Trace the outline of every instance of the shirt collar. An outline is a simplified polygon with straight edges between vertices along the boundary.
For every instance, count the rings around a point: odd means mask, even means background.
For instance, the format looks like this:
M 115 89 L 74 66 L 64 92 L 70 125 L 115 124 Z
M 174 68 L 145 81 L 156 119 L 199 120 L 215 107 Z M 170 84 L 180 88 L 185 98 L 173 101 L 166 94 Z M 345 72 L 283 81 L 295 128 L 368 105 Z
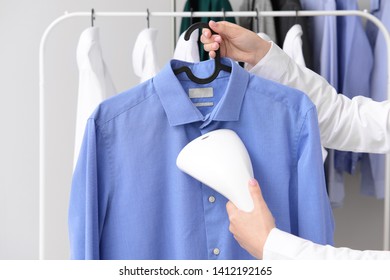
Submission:
M 236 63 L 230 59 L 222 58 L 222 63 L 232 67 L 231 73 L 221 71 L 218 77 L 226 76 L 230 76 L 229 81 L 223 96 L 212 112 L 209 117 L 203 116 L 189 98 L 187 94 L 182 87 L 179 80 L 189 80 L 185 73 L 175 76 L 173 70 L 185 65 L 191 68 L 193 72 L 196 76 L 205 77 L 207 73 L 211 74 L 214 70 L 214 61 L 210 60 L 197 63 L 192 63 L 176 60 L 171 60 L 153 79 L 155 89 L 160 99 L 167 116 L 169 122 L 171 126 L 181 125 L 199 121 L 205 121 L 207 117 L 217 121 L 237 121 L 239 118 L 243 100 L 249 79 L 250 74 Z

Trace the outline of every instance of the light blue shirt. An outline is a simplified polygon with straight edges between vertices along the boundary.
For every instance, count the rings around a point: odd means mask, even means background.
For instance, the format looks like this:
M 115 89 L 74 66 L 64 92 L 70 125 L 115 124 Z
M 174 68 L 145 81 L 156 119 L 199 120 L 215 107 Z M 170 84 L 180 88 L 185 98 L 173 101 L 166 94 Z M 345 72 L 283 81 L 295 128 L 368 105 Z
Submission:
M 342 16 L 337 18 L 337 33 L 339 69 L 338 88 L 341 93 L 351 98 L 358 96 L 370 97 L 370 78 L 373 65 L 373 57 L 372 50 L 360 17 L 354 16 Z M 357 162 L 361 159 L 361 154 L 341 151 L 335 151 L 335 168 L 341 172 L 348 172 L 352 174 L 356 171 Z M 336 0 L 337 10 L 358 10 L 358 5 L 357 0 Z
M 311 34 L 313 45 L 313 49 L 314 67 L 315 71 L 323 77 L 339 92 L 339 66 L 338 55 L 337 32 L 337 21 L 336 16 L 316 16 L 309 18 L 311 21 Z M 338 172 L 334 167 L 335 150 L 328 150 L 328 155 L 325 163 L 326 175 L 326 179 L 329 196 L 333 207 L 338 207 L 342 205 L 344 198 L 344 180 L 342 172 Z M 301 5 L 304 10 L 336 10 L 336 0 L 331 0 L 316 1 L 310 0 L 301 0 Z
M 337 87 L 338 80 L 337 51 L 337 42 L 336 38 L 337 34 L 337 29 L 336 16 L 315 16 L 313 17 L 309 17 L 310 36 L 313 46 L 313 58 L 314 70 L 326 79 L 333 86 Z M 319 1 L 307 0 L 300 0 L 303 10 L 336 10 L 336 4 L 335 0 L 323 0 Z
M 316 108 L 302 92 L 252 75 L 231 60 L 223 59 L 223 63 L 232 66 L 232 74 L 223 72 L 211 84 L 199 85 L 189 80 L 183 73 L 175 77 L 173 70 L 185 64 L 190 66 L 195 75 L 206 78 L 213 70 L 215 63 L 211 60 L 195 64 L 173 60 L 154 78 L 139 85 L 102 103 L 88 121 L 83 145 L 73 179 L 70 201 L 69 220 L 71 258 L 76 259 L 252 259 L 251 255 L 241 248 L 229 231 L 229 222 L 226 210 L 226 198 L 179 170 L 175 163 L 178 154 L 185 145 L 197 137 L 210 131 L 223 128 L 234 130 L 246 145 L 252 161 L 255 176 L 261 185 L 264 197 L 275 218 L 278 228 L 321 244 L 333 244 L 334 222 L 325 186 Z M 213 87 L 213 97 L 189 99 L 188 88 Z M 213 106 L 195 107 L 196 102 L 213 102 Z

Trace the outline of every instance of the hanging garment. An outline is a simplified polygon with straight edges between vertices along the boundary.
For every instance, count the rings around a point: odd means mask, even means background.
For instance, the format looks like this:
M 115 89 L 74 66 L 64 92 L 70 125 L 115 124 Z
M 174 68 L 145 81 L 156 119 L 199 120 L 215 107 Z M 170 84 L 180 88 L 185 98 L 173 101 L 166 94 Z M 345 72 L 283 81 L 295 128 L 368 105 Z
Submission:
M 276 42 L 276 33 L 274 19 L 273 17 L 266 17 L 260 16 L 259 18 L 247 17 L 239 17 L 239 25 L 255 32 L 260 33 L 265 33 L 270 37 L 272 41 Z M 239 9 L 241 11 L 255 11 L 257 7 L 258 12 L 269 11 L 273 11 L 271 1 L 269 0 L 244 0 L 241 5 Z
M 294 62 L 288 55 L 275 44 L 271 42 L 271 47 L 267 54 L 249 71 L 261 77 L 289 86 L 300 90 L 306 94 L 315 105 L 318 111 L 318 120 L 321 136 L 321 141 L 326 148 L 358 152 L 382 153 L 386 153 L 390 152 L 390 129 L 389 122 L 390 100 L 380 102 L 376 102 L 369 98 L 361 96 L 356 96 L 352 100 L 336 91 L 325 79 L 309 69 L 301 67 Z
M 294 24 L 286 34 L 283 45 L 283 50 L 299 65 L 303 67 L 306 67 L 303 54 L 302 45 L 302 37 L 303 33 L 301 25 L 298 24 Z M 322 157 L 324 163 L 327 156 L 327 152 L 326 149 L 322 146 L 321 148 L 322 152 Z
M 303 33 L 301 25 L 297 24 L 294 24 L 289 30 L 286 34 L 283 45 L 283 49 L 297 64 L 301 66 L 306 67 L 303 55 L 302 46 L 302 37 Z
M 370 97 L 370 79 L 373 66 L 373 56 L 371 48 L 360 17 L 354 16 L 337 17 L 337 30 L 339 78 L 338 79 L 339 84 L 338 87 L 340 92 L 350 98 L 359 95 Z M 335 151 L 335 168 L 340 172 L 346 172 L 353 174 L 356 169 L 357 163 L 361 158 L 361 154 L 349 152 Z M 357 0 L 337 0 L 336 5 L 338 10 L 358 10 L 358 5 Z
M 337 76 L 338 78 L 337 68 L 338 70 L 337 61 L 337 33 L 336 16 L 315 16 L 307 18 L 308 27 L 308 36 L 310 39 L 312 46 L 311 48 L 313 61 L 313 70 L 322 76 L 333 86 L 337 89 L 338 83 Z M 302 10 L 336 10 L 336 5 L 335 0 L 324 0 L 320 1 L 304 0 L 299 0 L 302 6 Z
M 77 112 L 75 138 L 74 159 L 74 163 L 73 167 L 75 168 L 81 146 L 87 120 L 99 103 L 100 103 L 107 98 L 115 94 L 116 91 L 106 65 L 103 59 L 100 43 L 99 32 L 99 27 L 90 27 L 83 31 L 79 39 L 77 50 L 77 63 L 79 71 L 79 84 L 78 91 Z
M 371 98 L 376 101 L 382 101 L 387 100 L 387 77 L 388 73 L 387 64 L 387 56 L 388 56 L 386 44 L 382 32 L 378 32 L 377 28 L 367 22 L 367 30 L 371 39 L 375 38 L 375 41 L 370 43 L 374 46 L 374 64 L 371 77 L 370 88 Z M 363 194 L 372 195 L 379 199 L 383 199 L 385 190 L 385 163 L 386 155 L 370 154 L 364 157 L 362 165 L 366 167 L 362 172 L 362 187 L 361 191 Z M 389 1 L 384 1 L 372 0 L 371 5 L 372 13 L 379 18 L 389 31 L 390 25 L 390 5 Z
M 195 1 L 187 0 L 184 7 L 183 11 L 187 11 L 187 12 L 191 11 L 191 6 L 193 9 L 193 11 L 232 11 L 231 3 L 227 0 L 201 0 Z M 180 33 L 181 34 L 190 27 L 191 24 L 198 22 L 203 22 L 207 23 L 211 20 L 218 21 L 224 20 L 222 17 L 214 17 L 192 18 L 194 19 L 188 18 L 183 17 L 181 22 Z M 208 60 L 209 58 L 208 54 L 203 48 L 200 41 L 198 39 L 199 43 L 199 55 L 201 61 Z M 227 17 L 225 20 L 230 22 L 235 23 L 235 17 Z
M 184 38 L 185 32 L 182 33 L 177 42 L 174 52 L 173 59 L 176 59 L 189 62 L 198 62 L 200 61 L 198 44 L 199 30 L 194 30 L 191 34 L 189 39 L 187 42 Z
M 240 246 L 229 231 L 229 222 L 226 210 L 226 198 L 176 168 L 176 158 L 182 148 L 192 140 L 210 131 L 223 128 L 234 130 L 245 144 L 251 157 L 255 176 L 261 184 L 263 195 L 275 217 L 278 228 L 321 244 L 333 243 L 333 217 L 326 191 L 321 157 L 316 108 L 303 93 L 293 89 L 252 75 L 230 59 L 222 59 L 222 63 L 232 67 L 232 73 L 222 72 L 211 84 L 199 85 L 189 80 L 184 72 L 175 77 L 173 70 L 185 65 L 191 67 L 195 76 L 209 76 L 214 70 L 214 61 L 210 60 L 196 64 L 173 60 L 152 79 L 102 103 L 89 120 L 86 131 L 81 156 L 73 177 L 69 211 L 69 222 L 71 253 L 72 259 L 254 259 L 251 255 Z M 202 98 L 205 89 L 212 95 Z M 187 95 L 190 90 L 192 99 Z
M 308 18 L 310 28 L 309 31 L 310 32 L 309 36 L 312 40 L 313 62 L 313 69 L 322 76 L 335 88 L 337 92 L 340 92 L 338 78 L 339 80 L 338 65 L 337 27 L 336 16 L 325 16 L 323 17 L 314 17 Z M 340 207 L 343 203 L 345 194 L 344 189 L 344 180 L 343 173 L 335 169 L 334 164 L 334 150 L 328 150 L 328 155 L 325 164 L 328 192 L 333 207 Z M 301 0 L 300 2 L 303 10 L 336 10 L 336 4 L 335 0 L 314 1 L 308 0 Z
M 153 28 L 147 28 L 142 30 L 137 37 L 132 53 L 133 67 L 135 74 L 140 78 L 140 82 L 143 82 L 155 76 L 159 70 L 157 62 L 156 43 L 156 38 L 158 33 L 157 29 Z
M 306 66 L 311 69 L 313 68 L 312 63 L 312 57 L 311 44 L 308 36 L 307 35 L 308 23 L 308 19 L 305 17 L 274 17 L 277 41 L 276 42 L 279 46 L 283 46 L 284 40 L 289 29 L 295 24 L 300 24 L 304 30 L 302 38 L 303 42 L 303 51 L 305 59 Z M 302 10 L 301 4 L 299 0 L 271 0 L 272 5 L 274 10 L 283 11 L 297 11 Z
M 336 91 L 327 81 L 308 69 L 300 67 L 276 45 L 272 43 L 272 47 L 265 57 L 256 65 L 250 69 L 250 72 L 260 76 L 298 89 L 306 93 L 315 105 L 318 110 L 318 117 L 321 135 L 321 142 L 326 148 L 358 152 L 381 153 L 388 153 L 390 150 L 390 131 L 388 115 L 390 108 L 390 101 L 374 102 L 371 98 L 367 98 L 363 96 L 355 96 L 352 100 Z M 364 159 L 362 161 L 362 179 L 369 179 L 372 173 L 364 174 L 363 171 L 368 170 L 366 166 L 363 167 Z M 371 189 L 363 189 L 362 192 L 371 195 L 376 195 L 376 191 Z M 345 189 L 341 189 L 340 195 L 343 195 Z M 381 194 L 380 188 L 378 194 Z
M 372 47 L 374 49 L 378 34 L 379 31 L 377 25 L 372 22 L 373 21 L 368 20 L 365 27 L 366 29 L 367 36 Z M 380 19 L 382 16 L 384 4 L 380 3 L 383 1 L 379 0 L 371 0 L 370 3 L 370 10 L 369 8 L 370 14 L 371 14 Z

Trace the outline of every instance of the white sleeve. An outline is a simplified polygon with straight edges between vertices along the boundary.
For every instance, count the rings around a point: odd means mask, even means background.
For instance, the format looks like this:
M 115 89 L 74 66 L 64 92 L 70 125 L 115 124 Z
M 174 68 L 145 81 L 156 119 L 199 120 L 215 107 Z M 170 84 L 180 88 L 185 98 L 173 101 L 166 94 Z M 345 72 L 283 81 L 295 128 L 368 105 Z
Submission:
M 390 260 L 390 251 L 374 251 L 370 250 L 362 251 L 342 247 L 340 248 L 336 248 L 329 245 L 319 245 L 312 242 L 274 228 L 269 235 L 264 246 L 263 253 L 263 259 L 266 260 L 377 260 L 381 259 L 384 260 Z
M 264 58 L 256 65 L 250 69 L 250 72 L 264 78 L 272 80 L 305 92 L 317 108 L 321 139 L 323 147 L 341 150 L 358 152 L 379 153 L 386 153 L 390 151 L 390 101 L 376 102 L 369 98 L 358 96 L 351 99 L 341 94 L 337 94 L 336 90 L 322 77 L 309 69 L 298 65 L 273 42 L 271 48 Z

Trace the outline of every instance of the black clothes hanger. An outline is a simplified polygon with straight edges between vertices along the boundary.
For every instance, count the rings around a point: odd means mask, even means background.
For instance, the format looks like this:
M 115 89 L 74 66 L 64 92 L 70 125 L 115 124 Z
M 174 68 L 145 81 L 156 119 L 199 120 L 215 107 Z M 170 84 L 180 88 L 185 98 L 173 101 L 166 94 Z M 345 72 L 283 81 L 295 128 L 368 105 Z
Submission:
M 185 72 L 190 79 L 190 80 L 199 84 L 206 84 L 212 82 L 218 75 L 221 70 L 231 73 L 232 69 L 230 66 L 225 65 L 221 63 L 220 51 L 218 49 L 216 52 L 214 72 L 213 73 L 210 77 L 206 78 L 199 78 L 194 75 L 189 67 L 185 66 L 179 68 L 174 70 L 175 75 L 177 75 L 183 72 Z M 217 34 L 216 33 L 212 31 L 212 30 L 207 23 L 200 22 L 196 23 L 195 23 L 189 27 L 184 36 L 184 38 L 187 42 L 190 38 L 190 36 L 193 31 L 200 28 L 209 28 L 213 34 Z
M 190 19 L 190 24 L 192 25 L 194 22 L 193 13 L 193 9 L 191 6 L 190 10 L 191 14 Z
M 150 13 L 148 8 L 147 10 L 147 27 L 149 30 L 150 26 Z
M 250 4 L 251 8 L 250 6 L 250 11 L 255 11 L 256 0 L 252 0 L 252 2 L 247 4 Z M 252 16 L 250 19 L 250 23 L 249 27 L 252 31 L 254 28 L 253 20 L 254 20 Z M 259 17 L 258 19 L 258 13 L 257 15 L 257 18 L 256 18 L 258 22 Z
M 91 26 L 94 27 L 94 22 L 96 18 L 95 17 L 95 11 L 92 7 L 91 12 Z

